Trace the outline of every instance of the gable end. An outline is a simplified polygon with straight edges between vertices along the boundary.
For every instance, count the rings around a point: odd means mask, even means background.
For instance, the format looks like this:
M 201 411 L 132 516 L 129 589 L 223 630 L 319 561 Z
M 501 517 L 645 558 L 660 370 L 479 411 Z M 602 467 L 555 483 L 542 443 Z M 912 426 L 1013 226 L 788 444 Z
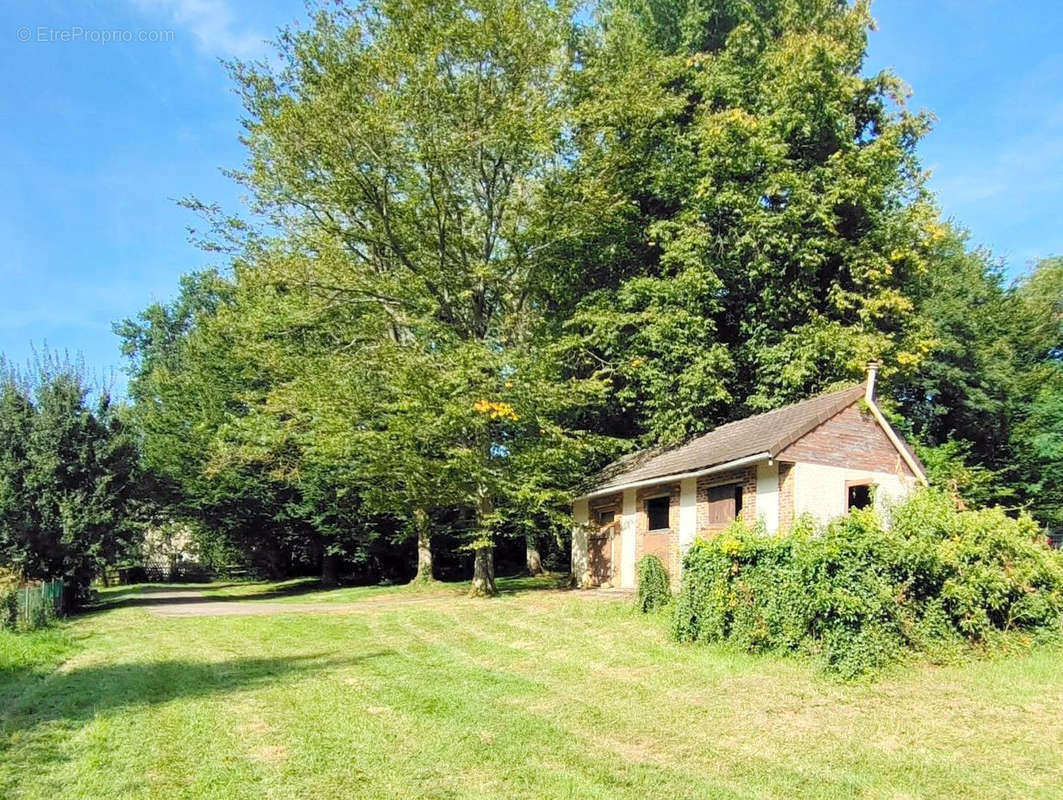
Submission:
M 803 462 L 900 475 L 913 478 L 917 477 L 873 415 L 860 409 L 858 403 L 854 402 L 787 446 L 775 456 L 780 461 Z

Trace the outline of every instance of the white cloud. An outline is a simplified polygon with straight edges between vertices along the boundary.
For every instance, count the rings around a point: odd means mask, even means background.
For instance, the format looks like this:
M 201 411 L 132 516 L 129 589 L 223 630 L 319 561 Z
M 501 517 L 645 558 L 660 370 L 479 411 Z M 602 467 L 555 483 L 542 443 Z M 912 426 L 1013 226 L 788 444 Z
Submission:
M 266 48 L 266 35 L 250 27 L 238 17 L 226 0 L 134 0 L 135 4 L 146 10 L 166 13 L 171 23 L 192 33 L 203 50 L 215 56 L 248 58 L 260 55 Z

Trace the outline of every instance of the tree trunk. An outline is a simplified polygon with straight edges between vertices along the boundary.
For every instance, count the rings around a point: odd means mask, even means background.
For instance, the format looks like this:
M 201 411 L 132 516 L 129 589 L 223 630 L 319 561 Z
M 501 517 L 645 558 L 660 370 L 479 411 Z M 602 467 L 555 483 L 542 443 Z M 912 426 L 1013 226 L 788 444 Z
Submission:
M 321 563 L 321 585 L 327 587 L 333 587 L 338 585 L 339 581 L 339 575 L 340 559 L 338 555 L 327 553 L 323 555 Z
M 530 533 L 526 535 L 526 564 L 527 570 L 530 575 L 535 576 L 543 574 L 543 569 L 540 555 L 534 535 Z
M 480 538 L 474 549 L 474 571 L 471 592 L 472 596 L 490 597 L 498 594 L 495 584 L 494 565 L 494 551 L 493 542 L 488 531 L 487 519 L 493 509 L 491 500 L 485 492 L 481 490 L 477 513 L 477 527 Z
M 494 554 L 493 543 L 475 548 L 474 567 L 471 595 L 485 597 L 498 595 L 497 589 L 495 585 L 494 566 Z
M 428 514 L 422 509 L 416 509 L 414 513 L 414 520 L 417 536 L 417 572 L 414 580 L 418 582 L 430 581 L 434 579 L 433 570 L 433 558 L 430 545 L 431 540 Z

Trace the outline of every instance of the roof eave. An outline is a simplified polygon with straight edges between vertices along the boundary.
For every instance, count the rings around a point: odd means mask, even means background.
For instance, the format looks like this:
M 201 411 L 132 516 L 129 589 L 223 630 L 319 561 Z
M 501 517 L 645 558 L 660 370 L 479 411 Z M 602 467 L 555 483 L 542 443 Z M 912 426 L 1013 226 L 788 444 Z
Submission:
M 765 451 L 748 456 L 696 470 L 683 473 L 673 473 L 612 486 L 606 486 L 575 496 L 574 501 L 589 499 L 637 488 L 643 488 L 664 483 L 672 483 L 685 479 L 701 477 L 738 468 L 769 459 L 773 457 L 771 453 Z

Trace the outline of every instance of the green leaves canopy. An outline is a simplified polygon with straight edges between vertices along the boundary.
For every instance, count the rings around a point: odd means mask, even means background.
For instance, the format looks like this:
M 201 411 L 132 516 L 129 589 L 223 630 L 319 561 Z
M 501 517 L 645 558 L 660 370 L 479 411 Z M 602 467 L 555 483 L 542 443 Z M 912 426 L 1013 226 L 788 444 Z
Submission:
M 563 525 L 568 490 L 616 449 L 612 436 L 637 444 L 675 441 L 757 409 L 777 406 L 861 377 L 868 358 L 884 360 L 881 396 L 931 450 L 927 455 L 967 498 L 1025 504 L 1051 488 L 1040 465 L 1054 462 L 1055 401 L 1047 387 L 1035 410 L 1021 399 L 1031 386 L 1052 386 L 1059 355 L 1058 270 L 1009 290 L 986 253 L 971 252 L 962 233 L 941 221 L 915 153 L 930 117 L 907 109 L 907 88 L 891 73 L 864 74 L 869 6 L 828 0 L 617 1 L 595 7 L 589 20 L 568 6 L 530 0 L 373 0 L 314 14 L 309 27 L 280 34 L 276 66 L 234 64 L 233 73 L 245 104 L 248 163 L 234 175 L 250 190 L 254 222 L 222 225 L 223 241 L 238 243 L 231 280 L 210 274 L 188 280 L 174 306 L 153 308 L 121 329 L 136 370 L 132 385 L 148 464 L 171 481 L 187 506 L 227 523 L 250 546 L 287 552 L 304 545 L 349 556 L 416 519 L 448 524 L 482 549 L 498 536 Z

